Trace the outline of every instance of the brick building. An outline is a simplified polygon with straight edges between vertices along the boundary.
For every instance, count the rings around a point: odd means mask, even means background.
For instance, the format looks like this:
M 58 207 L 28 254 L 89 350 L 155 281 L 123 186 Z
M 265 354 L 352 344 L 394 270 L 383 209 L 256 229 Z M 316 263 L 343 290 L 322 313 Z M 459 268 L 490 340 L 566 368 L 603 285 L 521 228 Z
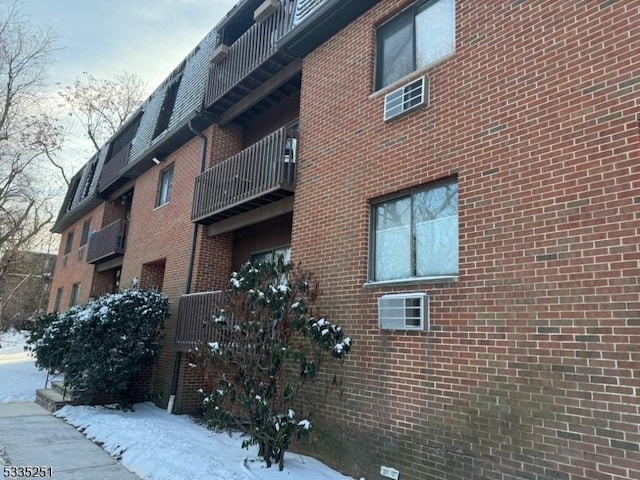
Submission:
M 169 295 L 175 307 L 153 388 L 162 406 L 174 395 L 177 412 L 195 408 L 199 383 L 182 356 L 204 335 L 193 312 L 212 304 L 233 270 L 245 261 L 283 254 L 317 273 L 324 292 L 320 306 L 354 338 L 354 347 L 344 366 L 341 395 L 321 396 L 322 409 L 310 399 L 314 422 L 323 438 L 314 453 L 346 473 L 377 479 L 382 466 L 399 470 L 401 479 L 640 479 L 639 345 L 640 333 L 638 218 L 640 212 L 639 181 L 640 1 L 571 1 L 242 0 L 150 98 L 140 112 L 77 176 L 55 228 L 63 235 L 53 290 L 51 308 L 71 303 L 75 284 L 78 302 L 137 278 L 141 286 L 158 288 Z M 84 224 L 91 217 L 88 254 L 103 236 L 117 243 L 105 255 L 80 258 Z

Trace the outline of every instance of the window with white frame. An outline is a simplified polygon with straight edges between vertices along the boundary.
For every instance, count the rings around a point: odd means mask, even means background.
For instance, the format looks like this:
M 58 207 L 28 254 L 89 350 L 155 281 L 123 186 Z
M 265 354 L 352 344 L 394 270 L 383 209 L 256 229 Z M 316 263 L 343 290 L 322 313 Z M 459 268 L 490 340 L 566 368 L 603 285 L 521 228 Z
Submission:
M 376 77 L 376 89 L 380 89 L 393 83 L 415 71 L 423 69 L 437 62 L 454 53 L 455 49 L 455 0 L 431 0 L 417 2 L 378 28 L 377 33 Z
M 170 202 L 173 180 L 173 176 L 174 170 L 173 165 L 163 171 L 160 176 L 158 194 L 158 198 L 156 206 L 161 206 Z
M 371 281 L 376 282 L 421 278 L 456 277 L 458 273 L 458 192 L 457 179 L 451 178 L 389 199 L 372 204 L 371 261 Z

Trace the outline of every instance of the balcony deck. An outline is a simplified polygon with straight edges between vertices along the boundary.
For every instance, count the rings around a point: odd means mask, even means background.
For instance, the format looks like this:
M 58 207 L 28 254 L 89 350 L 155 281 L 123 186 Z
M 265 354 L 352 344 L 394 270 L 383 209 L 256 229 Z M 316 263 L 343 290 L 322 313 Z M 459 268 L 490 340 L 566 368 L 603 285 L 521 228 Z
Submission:
M 126 237 L 128 222 L 124 219 L 119 219 L 96 232 L 90 237 L 89 242 L 86 260 L 88 263 L 93 264 L 109 260 L 125 254 Z
M 241 100 L 249 96 L 261 86 L 273 79 L 272 84 L 257 97 L 266 96 L 281 84 L 286 82 L 300 70 L 300 63 L 294 68 L 290 68 L 291 72 L 281 73 L 295 61 L 295 57 L 277 48 L 276 43 L 291 30 L 294 3 L 287 0 L 280 0 L 280 7 L 266 19 L 252 26 L 230 46 L 226 57 L 217 63 L 211 63 L 207 88 L 205 95 L 205 107 L 216 116 L 220 116 L 230 108 L 242 104 Z M 261 99 L 255 98 L 252 102 L 246 102 L 247 109 Z
M 176 351 L 187 352 L 196 348 L 205 343 L 220 340 L 216 337 L 220 333 L 214 329 L 211 323 L 213 315 L 222 307 L 223 297 L 223 292 L 219 291 L 212 291 L 182 295 L 179 301 L 177 317 L 177 322 L 175 344 Z
M 192 215 L 192 221 L 196 223 L 210 224 L 268 204 L 292 195 L 295 189 L 296 168 L 297 132 L 283 127 L 246 149 L 200 174 L 196 179 Z

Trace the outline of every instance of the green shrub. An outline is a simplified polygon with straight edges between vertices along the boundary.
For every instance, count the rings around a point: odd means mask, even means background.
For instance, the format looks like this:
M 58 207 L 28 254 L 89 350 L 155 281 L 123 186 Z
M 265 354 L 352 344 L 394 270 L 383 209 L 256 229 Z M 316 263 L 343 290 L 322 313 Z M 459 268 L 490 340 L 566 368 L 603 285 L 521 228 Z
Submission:
M 47 371 L 52 374 L 61 373 L 72 341 L 71 333 L 71 329 L 73 322 L 73 314 L 70 310 L 68 315 L 60 316 L 55 312 L 39 316 L 33 324 L 26 342 L 27 348 L 33 352 L 36 360 L 36 366 Z M 77 310 L 78 306 L 73 308 Z M 42 339 L 46 337 L 46 341 Z
M 319 287 L 309 272 L 293 271 L 290 265 L 263 263 L 256 266 L 248 264 L 231 277 L 231 290 L 225 295 L 224 308 L 211 320 L 219 340 L 210 344 L 210 350 L 194 360 L 205 368 L 215 387 L 209 394 L 203 394 L 204 415 L 209 427 L 218 430 L 240 430 L 248 434 L 249 439 L 243 442 L 243 447 L 258 445 L 259 454 L 270 468 L 273 461 L 283 468 L 283 457 L 291 442 L 310 431 L 311 423 L 306 419 L 297 419 L 294 409 L 295 396 L 306 385 L 314 380 L 324 360 L 328 358 L 341 359 L 350 351 L 351 339 L 344 336 L 340 327 L 315 314 L 315 302 L 319 294 Z
M 106 295 L 83 306 L 74 307 L 62 314 L 43 330 L 42 334 L 34 333 L 29 341 L 34 345 L 37 366 L 51 370 L 52 368 L 64 374 L 65 385 L 88 394 L 99 392 L 113 395 L 121 408 L 129 408 L 133 401 L 131 387 L 134 376 L 155 360 L 160 348 L 161 331 L 169 314 L 168 298 L 154 291 L 128 290 L 120 293 Z

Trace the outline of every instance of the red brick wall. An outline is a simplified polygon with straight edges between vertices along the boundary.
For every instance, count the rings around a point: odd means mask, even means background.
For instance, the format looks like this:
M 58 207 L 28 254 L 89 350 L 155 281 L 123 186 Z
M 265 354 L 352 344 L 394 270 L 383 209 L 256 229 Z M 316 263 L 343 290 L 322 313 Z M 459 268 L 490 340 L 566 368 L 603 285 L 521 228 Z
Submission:
M 139 281 L 139 286 L 141 289 L 162 291 L 163 287 L 166 262 L 165 258 L 156 261 L 143 264 Z
M 196 252 L 196 259 L 194 267 L 194 278 L 192 288 L 192 292 L 218 290 L 227 287 L 231 271 L 231 262 L 233 251 L 233 234 L 229 233 L 213 236 L 206 236 L 206 227 L 200 227 Z M 242 150 L 242 130 L 239 126 L 233 125 L 221 128 L 214 125 L 210 129 L 210 139 L 208 161 L 208 168 L 222 162 Z
M 91 230 L 101 229 L 104 206 L 103 203 L 91 212 L 83 217 L 62 233 L 50 293 L 47 311 L 52 312 L 55 307 L 56 296 L 58 288 L 63 287 L 63 294 L 60 308 L 61 312 L 68 310 L 73 283 L 80 283 L 80 288 L 78 296 L 78 304 L 87 303 L 92 295 L 92 284 L 94 269 L 93 265 L 86 263 L 86 255 L 88 245 L 80 246 L 84 221 L 91 219 Z M 68 233 L 74 231 L 73 243 L 70 253 L 65 258 L 64 254 Z
M 119 276 L 117 276 L 118 268 L 114 268 L 101 272 L 95 271 L 92 282 L 91 291 L 91 295 L 93 298 L 97 298 L 109 293 L 113 293 L 117 291 L 119 287 L 118 283 L 119 281 Z
M 313 418 L 322 441 L 316 453 L 335 466 L 357 477 L 378 478 L 381 464 L 400 469 L 402 479 L 640 479 L 640 421 L 637 368 L 640 355 L 638 219 L 640 215 L 638 104 L 640 85 L 640 4 L 637 0 L 598 2 L 542 1 L 457 2 L 456 55 L 428 71 L 431 87 L 431 105 L 388 123 L 382 121 L 383 95 L 373 93 L 375 28 L 408 2 L 389 0 L 380 3 L 305 59 L 302 79 L 300 156 L 293 222 L 292 257 L 320 275 L 325 310 L 355 341 L 342 373 L 342 394 L 317 395 Z M 459 184 L 459 280 L 394 287 L 362 288 L 367 279 L 370 200 L 455 174 Z M 431 333 L 381 332 L 377 325 L 376 298 L 391 291 L 427 291 L 430 296 Z
M 134 277 L 138 278 L 141 287 L 161 287 L 163 293 L 169 297 L 172 305 L 172 314 L 177 307 L 179 298 L 185 291 L 188 272 L 193 225 L 190 219 L 194 181 L 200 167 L 201 139 L 194 138 L 168 157 L 160 164 L 147 171 L 136 180 L 131 210 L 126 250 L 124 255 L 121 279 L 121 289 L 129 288 Z M 166 405 L 170 389 L 174 362 L 175 314 L 166 324 L 164 344 L 155 370 L 154 397 L 162 405 Z M 174 165 L 173 182 L 170 202 L 157 208 L 156 201 L 160 175 L 169 165 Z M 163 279 L 156 278 L 159 270 L 154 267 L 164 262 Z
M 109 201 L 104 203 L 104 212 L 103 221 L 101 226 L 96 226 L 96 230 L 97 229 L 103 228 L 117 220 L 122 219 L 126 219 L 129 208 L 129 203 L 123 205 L 119 199 L 113 201 Z

